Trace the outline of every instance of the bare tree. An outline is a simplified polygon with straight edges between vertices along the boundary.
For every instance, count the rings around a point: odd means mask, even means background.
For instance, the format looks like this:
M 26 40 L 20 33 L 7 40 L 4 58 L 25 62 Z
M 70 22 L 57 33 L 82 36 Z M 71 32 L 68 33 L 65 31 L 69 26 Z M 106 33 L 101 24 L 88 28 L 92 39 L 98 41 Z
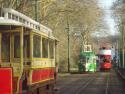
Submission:
M 68 37 L 67 34 L 69 32 L 70 32 L 70 40 L 71 46 L 70 44 L 71 51 L 70 49 L 71 57 L 71 62 L 72 64 L 77 64 L 78 60 L 78 58 L 80 50 L 81 43 L 85 42 L 89 42 L 90 38 L 91 38 L 90 33 L 96 30 L 99 21 L 102 14 L 100 9 L 97 4 L 97 1 L 95 0 L 57 0 L 53 2 L 50 3 L 52 4 L 46 2 L 46 4 L 44 3 L 47 7 L 44 7 L 44 18 L 42 15 L 41 22 L 46 25 L 47 25 L 53 29 L 54 33 L 55 36 L 59 38 L 60 42 L 59 44 L 60 58 L 60 62 L 64 68 L 67 66 L 67 49 L 68 47 L 67 40 L 68 42 L 67 37 Z M 74 34 L 77 32 L 81 32 L 81 38 L 77 37 Z M 80 31 L 77 31 L 73 28 L 79 28 Z M 69 30 L 67 33 L 67 26 L 69 29 Z M 50 6 L 47 6 L 47 4 L 50 4 Z M 75 65 L 71 65 L 73 66 Z M 61 63 L 62 62 L 64 63 Z

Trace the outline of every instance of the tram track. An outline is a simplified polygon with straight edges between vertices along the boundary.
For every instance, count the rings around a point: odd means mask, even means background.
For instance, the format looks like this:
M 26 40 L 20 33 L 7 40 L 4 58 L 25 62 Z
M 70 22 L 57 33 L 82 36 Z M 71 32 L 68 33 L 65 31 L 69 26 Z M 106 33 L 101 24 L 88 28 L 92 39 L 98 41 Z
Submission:
M 78 90 L 74 90 L 76 91 L 72 94 L 78 94 L 86 88 L 90 83 L 96 79 L 96 77 L 92 78 L 91 78 L 87 81 L 85 82 L 87 83 L 83 83 L 79 88 L 76 89 Z
M 98 74 L 98 75 L 94 74 L 93 76 L 91 75 L 91 76 L 89 76 L 89 78 L 86 81 L 81 80 L 81 84 L 79 86 L 73 87 L 73 91 L 68 94 L 83 94 L 83 93 L 85 94 L 89 94 L 89 93 L 84 93 L 85 90 L 90 87 L 90 86 L 93 85 L 93 82 L 95 82 L 98 81 L 99 78 L 101 78 L 102 79 L 101 75 Z M 101 87 L 102 88 L 102 90 L 100 90 L 101 91 L 101 94 L 108 94 L 108 91 L 109 89 L 108 88 L 109 88 L 109 75 L 105 75 L 105 77 L 104 78 L 105 80 L 104 82 L 102 81 L 104 85 L 104 87 Z M 97 93 L 94 93 L 94 94 L 97 94 Z M 61 93 L 64 94 L 64 93 Z M 83 81 L 83 82 L 82 81 Z M 105 87 L 105 88 L 104 87 Z M 65 94 L 66 94 L 66 93 Z
M 107 78 L 106 85 L 105 94 L 108 94 L 109 86 L 109 75 Z
M 78 79 L 75 81 L 71 83 L 68 83 L 65 87 L 61 88 L 61 90 L 56 94 L 80 94 L 78 93 L 82 90 L 80 89 L 86 88 L 95 78 L 96 80 L 97 75 L 96 74 L 93 74 L 89 75 L 87 77 Z M 73 83 L 77 83 L 75 85 L 75 87 Z M 74 86 L 72 88 L 72 90 L 70 86 Z M 66 91 L 66 92 L 65 93 L 65 91 Z M 66 93 L 67 92 L 69 93 Z
M 90 75 L 84 76 L 85 75 L 81 76 L 79 74 L 79 77 L 74 75 L 72 79 L 73 79 L 75 78 L 76 79 L 67 84 L 61 84 L 64 85 L 63 88 L 60 89 L 57 94 L 124 94 L 125 91 L 124 86 L 125 86 L 124 81 L 120 80 L 118 76 L 117 76 L 115 72 L 111 71 L 112 72 L 99 72 L 92 74 L 88 74 Z M 72 77 L 71 75 L 70 79 Z
M 91 88 L 93 85 L 96 86 L 96 83 L 95 82 L 99 81 L 97 80 L 101 78 L 101 79 L 103 80 L 104 80 L 104 79 L 102 79 L 102 78 L 103 77 L 98 77 L 100 76 L 96 77 L 87 82 L 84 86 L 79 88 L 79 90 L 75 91 L 77 92 L 73 94 L 91 94 L 89 91 L 90 90 L 91 92 Z M 102 94 L 110 94 L 108 93 L 109 87 L 109 74 L 107 74 L 105 78 L 105 79 L 105 81 L 104 82 L 102 81 L 102 84 L 104 84 L 104 88 L 103 86 L 101 87 L 102 86 L 98 87 L 101 89 L 97 91 L 100 91 L 101 93 Z M 92 94 L 100 94 L 100 93 L 96 93 L 98 92 L 93 90 Z M 88 89 L 87 93 L 86 90 L 86 89 Z M 97 87 L 95 88 L 97 89 Z

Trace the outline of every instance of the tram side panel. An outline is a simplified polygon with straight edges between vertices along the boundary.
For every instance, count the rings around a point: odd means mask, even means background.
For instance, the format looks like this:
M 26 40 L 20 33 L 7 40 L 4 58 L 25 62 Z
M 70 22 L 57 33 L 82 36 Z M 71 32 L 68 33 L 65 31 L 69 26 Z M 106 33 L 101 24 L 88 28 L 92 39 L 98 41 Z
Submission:
M 37 83 L 41 83 L 44 82 L 48 80 L 54 80 L 54 68 L 55 70 L 54 66 L 55 66 L 54 62 L 51 62 L 51 60 L 43 60 L 45 61 L 41 61 L 37 62 L 39 61 L 34 61 L 33 63 L 33 67 L 35 67 L 31 70 L 30 71 L 30 77 L 29 75 L 30 79 L 29 84 L 32 85 Z
M 13 76 L 12 72 L 12 68 L 0 68 L 0 94 L 13 94 L 12 91 L 13 93 L 12 82 L 12 76 Z

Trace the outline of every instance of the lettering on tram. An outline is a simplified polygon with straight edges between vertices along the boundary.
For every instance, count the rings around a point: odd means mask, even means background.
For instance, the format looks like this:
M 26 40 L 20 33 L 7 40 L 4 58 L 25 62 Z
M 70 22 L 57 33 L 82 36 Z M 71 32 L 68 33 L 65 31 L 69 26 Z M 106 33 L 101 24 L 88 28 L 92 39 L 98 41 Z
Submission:
M 10 72 L 12 76 L 12 82 L 10 81 L 12 85 L 11 89 L 13 93 L 11 94 L 40 94 L 40 88 L 47 89 L 51 91 L 53 93 L 54 84 L 55 82 L 54 78 L 56 51 L 57 44 L 58 40 L 52 35 L 52 30 L 45 26 L 35 21 L 21 13 L 16 11 L 12 9 L 5 8 L 1 8 L 0 11 L 0 70 L 7 68 L 12 69 L 12 73 Z M 9 91 L 0 91 L 0 94 L 3 93 L 10 94 Z M 0 88 L 2 88 L 2 83 L 0 83 Z M 2 76 L 1 73 L 0 76 Z

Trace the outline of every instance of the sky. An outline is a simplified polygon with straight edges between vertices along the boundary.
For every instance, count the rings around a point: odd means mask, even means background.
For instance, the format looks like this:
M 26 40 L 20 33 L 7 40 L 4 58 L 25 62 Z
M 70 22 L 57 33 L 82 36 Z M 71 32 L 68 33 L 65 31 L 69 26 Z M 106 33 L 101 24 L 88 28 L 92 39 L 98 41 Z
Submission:
M 115 3 L 115 0 L 98 0 L 98 3 L 100 7 L 104 10 L 104 20 L 106 23 L 109 29 L 111 35 L 115 35 L 116 33 L 115 27 L 115 23 L 113 17 L 112 16 L 112 12 L 111 8 L 113 4 L 114 1 Z

